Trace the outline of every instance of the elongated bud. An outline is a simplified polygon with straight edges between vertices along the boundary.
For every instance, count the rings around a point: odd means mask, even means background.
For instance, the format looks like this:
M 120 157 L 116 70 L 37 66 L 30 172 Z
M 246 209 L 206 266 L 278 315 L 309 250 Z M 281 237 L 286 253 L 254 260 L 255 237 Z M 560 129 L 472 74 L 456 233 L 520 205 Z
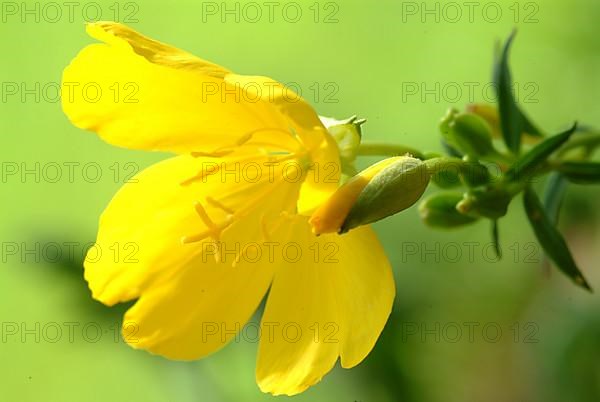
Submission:
M 442 121 L 440 128 L 443 137 L 448 144 L 465 154 L 475 156 L 481 156 L 492 155 L 497 153 L 492 144 L 491 129 L 484 119 L 474 114 L 466 113 L 455 114 L 450 112 Z
M 344 221 L 339 232 L 344 233 L 359 226 L 369 224 L 397 213 L 410 207 L 420 198 L 427 187 L 430 177 L 427 167 L 421 160 L 405 156 L 399 158 L 376 174 L 363 189 Z
M 464 194 L 463 199 L 458 203 L 456 207 L 459 212 L 463 214 L 478 217 L 486 217 L 492 219 L 498 219 L 506 214 L 511 198 L 510 193 L 504 189 L 500 188 L 493 188 L 491 189 L 474 189 Z
M 463 199 L 463 194 L 459 192 L 440 192 L 427 197 L 419 206 L 419 213 L 424 223 L 429 226 L 439 228 L 454 228 L 475 222 L 479 218 L 462 214 L 456 209 L 456 205 Z
M 313 213 L 309 220 L 312 227 L 313 233 L 317 234 L 339 232 L 342 225 L 351 209 L 363 190 L 377 174 L 389 166 L 408 157 L 399 156 L 383 160 L 371 166 L 349 179 L 345 184 L 338 188 L 336 192 Z

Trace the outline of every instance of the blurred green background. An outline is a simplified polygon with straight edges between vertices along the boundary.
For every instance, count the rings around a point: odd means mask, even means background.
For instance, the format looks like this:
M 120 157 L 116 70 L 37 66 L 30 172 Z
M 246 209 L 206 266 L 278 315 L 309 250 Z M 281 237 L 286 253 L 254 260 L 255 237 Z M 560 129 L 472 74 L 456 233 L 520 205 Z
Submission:
M 287 2 L 277 3 L 272 22 L 262 1 L 256 3 L 264 14 L 255 22 L 255 11 L 238 2 L 239 13 L 224 14 L 224 9 L 235 10 L 235 2 L 161 1 L 117 2 L 107 1 L 75 3 L 72 16 L 62 2 L 57 3 L 60 16 L 44 2 L 3 2 L 0 28 L 2 93 L 0 150 L 2 166 L 0 222 L 2 265 L 0 272 L 0 400 L 60 402 L 81 401 L 265 401 L 273 397 L 261 394 L 254 381 L 256 343 L 240 341 L 201 361 L 186 363 L 173 362 L 128 348 L 114 333 L 126 305 L 110 309 L 91 300 L 80 266 L 84 244 L 94 240 L 98 216 L 131 171 L 140 170 L 166 155 L 117 149 L 72 126 L 63 114 L 55 92 L 62 70 L 83 46 L 93 41 L 84 33 L 84 21 L 98 16 L 127 23 L 143 33 L 245 74 L 268 75 L 286 84 L 296 83 L 320 114 L 342 118 L 355 114 L 369 119 L 363 130 L 365 140 L 398 142 L 429 150 L 439 150 L 436 124 L 449 105 L 461 108 L 469 101 L 490 101 L 489 81 L 494 44 L 517 26 L 519 30 L 510 60 L 520 103 L 536 122 L 549 132 L 576 120 L 600 127 L 600 57 L 600 3 L 594 0 L 517 2 L 510 1 L 458 3 L 347 0 L 335 2 L 300 1 L 282 11 Z M 577 288 L 556 270 L 543 271 L 541 254 L 517 199 L 500 225 L 504 260 L 493 262 L 486 221 L 456 232 L 435 232 L 422 226 L 415 208 L 375 225 L 393 264 L 398 289 L 394 311 L 375 349 L 361 365 L 349 371 L 336 367 L 322 382 L 294 399 L 301 401 L 421 401 L 430 402 L 509 401 L 600 401 L 600 297 Z M 592 287 L 600 288 L 598 188 L 570 187 L 560 225 Z M 75 256 L 64 255 L 72 242 Z M 303 11 L 300 20 L 294 23 L 296 9 Z M 64 254 L 56 257 L 56 243 Z M 57 164 L 62 175 L 55 181 Z M 69 340 L 68 325 L 74 328 Z

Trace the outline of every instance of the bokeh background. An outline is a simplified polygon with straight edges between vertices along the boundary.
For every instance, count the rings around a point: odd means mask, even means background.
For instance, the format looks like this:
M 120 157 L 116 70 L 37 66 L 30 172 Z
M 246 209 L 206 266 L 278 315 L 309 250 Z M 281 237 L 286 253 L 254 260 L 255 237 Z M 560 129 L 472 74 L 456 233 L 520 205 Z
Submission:
M 106 308 L 91 299 L 82 276 L 81 262 L 84 245 L 93 240 L 101 211 L 129 174 L 165 157 L 161 154 L 118 149 L 72 126 L 63 114 L 55 91 L 63 69 L 82 47 L 93 41 L 84 33 L 84 21 L 98 17 L 127 23 L 148 36 L 170 43 L 244 74 L 268 75 L 284 83 L 296 83 L 320 114 L 342 118 L 355 114 L 369 119 L 363 130 L 365 140 L 398 142 L 429 150 L 439 150 L 437 122 L 449 106 L 462 107 L 470 101 L 493 101 L 489 85 L 494 44 L 519 27 L 511 58 L 519 103 L 544 130 L 556 131 L 575 119 L 600 128 L 600 24 L 600 3 L 593 0 L 559 0 L 475 2 L 469 3 L 346 0 L 316 2 L 299 0 L 286 16 L 281 11 L 287 2 L 277 2 L 272 22 L 262 1 L 256 3 L 264 14 L 257 22 L 255 12 L 234 1 L 118 1 L 74 2 L 74 14 L 59 1 L 60 16 L 44 2 L 3 2 L 0 29 L 2 98 L 0 125 L 1 179 L 0 236 L 3 248 L 0 275 L 0 400 L 60 402 L 81 401 L 267 401 L 273 398 L 259 392 L 254 379 L 256 343 L 239 341 L 203 360 L 190 363 L 171 362 L 128 347 L 114 335 L 126 306 Z M 392 262 L 397 283 L 397 295 L 393 313 L 372 354 L 352 371 L 337 367 L 320 383 L 294 399 L 298 401 L 423 401 L 427 402 L 512 401 L 600 401 L 600 296 L 582 291 L 555 270 L 544 270 L 541 254 L 517 199 L 500 225 L 504 259 L 494 261 L 486 221 L 455 232 L 437 232 L 422 226 L 415 208 L 375 225 Z M 600 288 L 599 189 L 570 185 L 560 225 L 592 287 Z M 293 22 L 298 7 L 303 12 L 299 22 Z M 55 179 L 56 165 L 61 167 L 59 180 Z M 74 256 L 66 255 L 71 243 Z

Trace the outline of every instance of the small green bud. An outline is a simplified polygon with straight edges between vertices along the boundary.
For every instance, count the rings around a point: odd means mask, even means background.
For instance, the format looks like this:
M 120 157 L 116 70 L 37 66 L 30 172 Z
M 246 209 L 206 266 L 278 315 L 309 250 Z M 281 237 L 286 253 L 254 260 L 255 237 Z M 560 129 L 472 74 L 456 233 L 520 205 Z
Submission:
M 453 188 L 461 185 L 461 178 L 459 174 L 459 169 L 458 168 L 454 169 L 439 170 L 432 174 L 431 179 L 438 187 L 443 188 Z
M 344 120 L 338 120 L 331 118 L 320 116 L 320 120 L 337 143 L 339 150 L 341 159 L 350 162 L 354 162 L 361 139 L 361 126 L 366 121 L 363 119 L 358 119 L 354 116 Z
M 464 163 L 461 168 L 460 176 L 465 185 L 469 187 L 476 187 L 484 185 L 489 183 L 491 179 L 490 173 L 488 169 L 476 159 L 468 155 L 463 158 Z
M 460 213 L 467 215 L 479 217 L 486 217 L 492 219 L 497 219 L 505 215 L 512 197 L 509 192 L 502 188 L 488 188 L 486 189 L 473 189 L 463 195 L 463 199 L 455 206 Z
M 462 214 L 456 209 L 456 205 L 464 198 L 461 192 L 439 192 L 428 197 L 419 205 L 419 213 L 424 223 L 429 226 L 439 228 L 454 228 L 475 222 L 479 218 Z
M 469 104 L 466 108 L 467 112 L 477 115 L 484 119 L 488 124 L 491 129 L 491 134 L 493 138 L 502 138 L 499 116 L 497 107 L 487 104 Z
M 445 116 L 441 119 L 439 126 L 441 134 L 444 135 L 449 131 L 449 127 L 450 125 L 454 120 L 456 116 L 461 113 L 456 109 L 454 108 L 449 108 L 446 112 Z
M 440 130 L 446 142 L 453 147 L 465 154 L 476 156 L 482 156 L 493 155 L 497 153 L 493 146 L 492 142 L 491 129 L 484 119 L 474 114 L 468 113 L 461 113 L 457 114 L 448 114 L 440 126 Z
M 346 217 L 340 229 L 341 234 L 356 227 L 377 221 L 397 213 L 410 207 L 420 198 L 427 187 L 430 177 L 426 166 L 421 160 L 405 156 L 382 170 L 373 177 L 362 191 Z

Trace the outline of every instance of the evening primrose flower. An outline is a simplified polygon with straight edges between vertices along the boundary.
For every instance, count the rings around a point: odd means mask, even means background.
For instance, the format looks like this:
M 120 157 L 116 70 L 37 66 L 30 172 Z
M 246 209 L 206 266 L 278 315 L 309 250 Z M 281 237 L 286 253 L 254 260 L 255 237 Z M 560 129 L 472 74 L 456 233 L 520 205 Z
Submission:
M 261 390 L 275 394 L 297 394 L 319 381 L 340 358 L 342 367 L 349 368 L 359 364 L 372 349 L 390 313 L 395 290 L 390 265 L 374 232 L 366 225 L 344 234 L 313 235 L 308 217 L 338 189 L 341 168 L 338 146 L 312 108 L 301 98 L 270 78 L 238 75 L 222 67 L 146 37 L 122 25 L 109 22 L 88 24 L 87 33 L 101 42 L 85 47 L 64 71 L 62 107 L 74 126 L 96 132 L 105 142 L 125 148 L 171 152 L 177 155 L 147 168 L 119 190 L 101 216 L 93 259 L 86 259 L 85 276 L 94 298 L 107 305 L 137 300 L 124 316 L 123 336 L 131 346 L 173 359 L 195 360 L 220 349 L 238 335 L 268 292 L 260 327 L 256 377 Z M 95 88 L 94 97 L 81 88 Z M 112 253 L 116 247 L 130 252 Z

